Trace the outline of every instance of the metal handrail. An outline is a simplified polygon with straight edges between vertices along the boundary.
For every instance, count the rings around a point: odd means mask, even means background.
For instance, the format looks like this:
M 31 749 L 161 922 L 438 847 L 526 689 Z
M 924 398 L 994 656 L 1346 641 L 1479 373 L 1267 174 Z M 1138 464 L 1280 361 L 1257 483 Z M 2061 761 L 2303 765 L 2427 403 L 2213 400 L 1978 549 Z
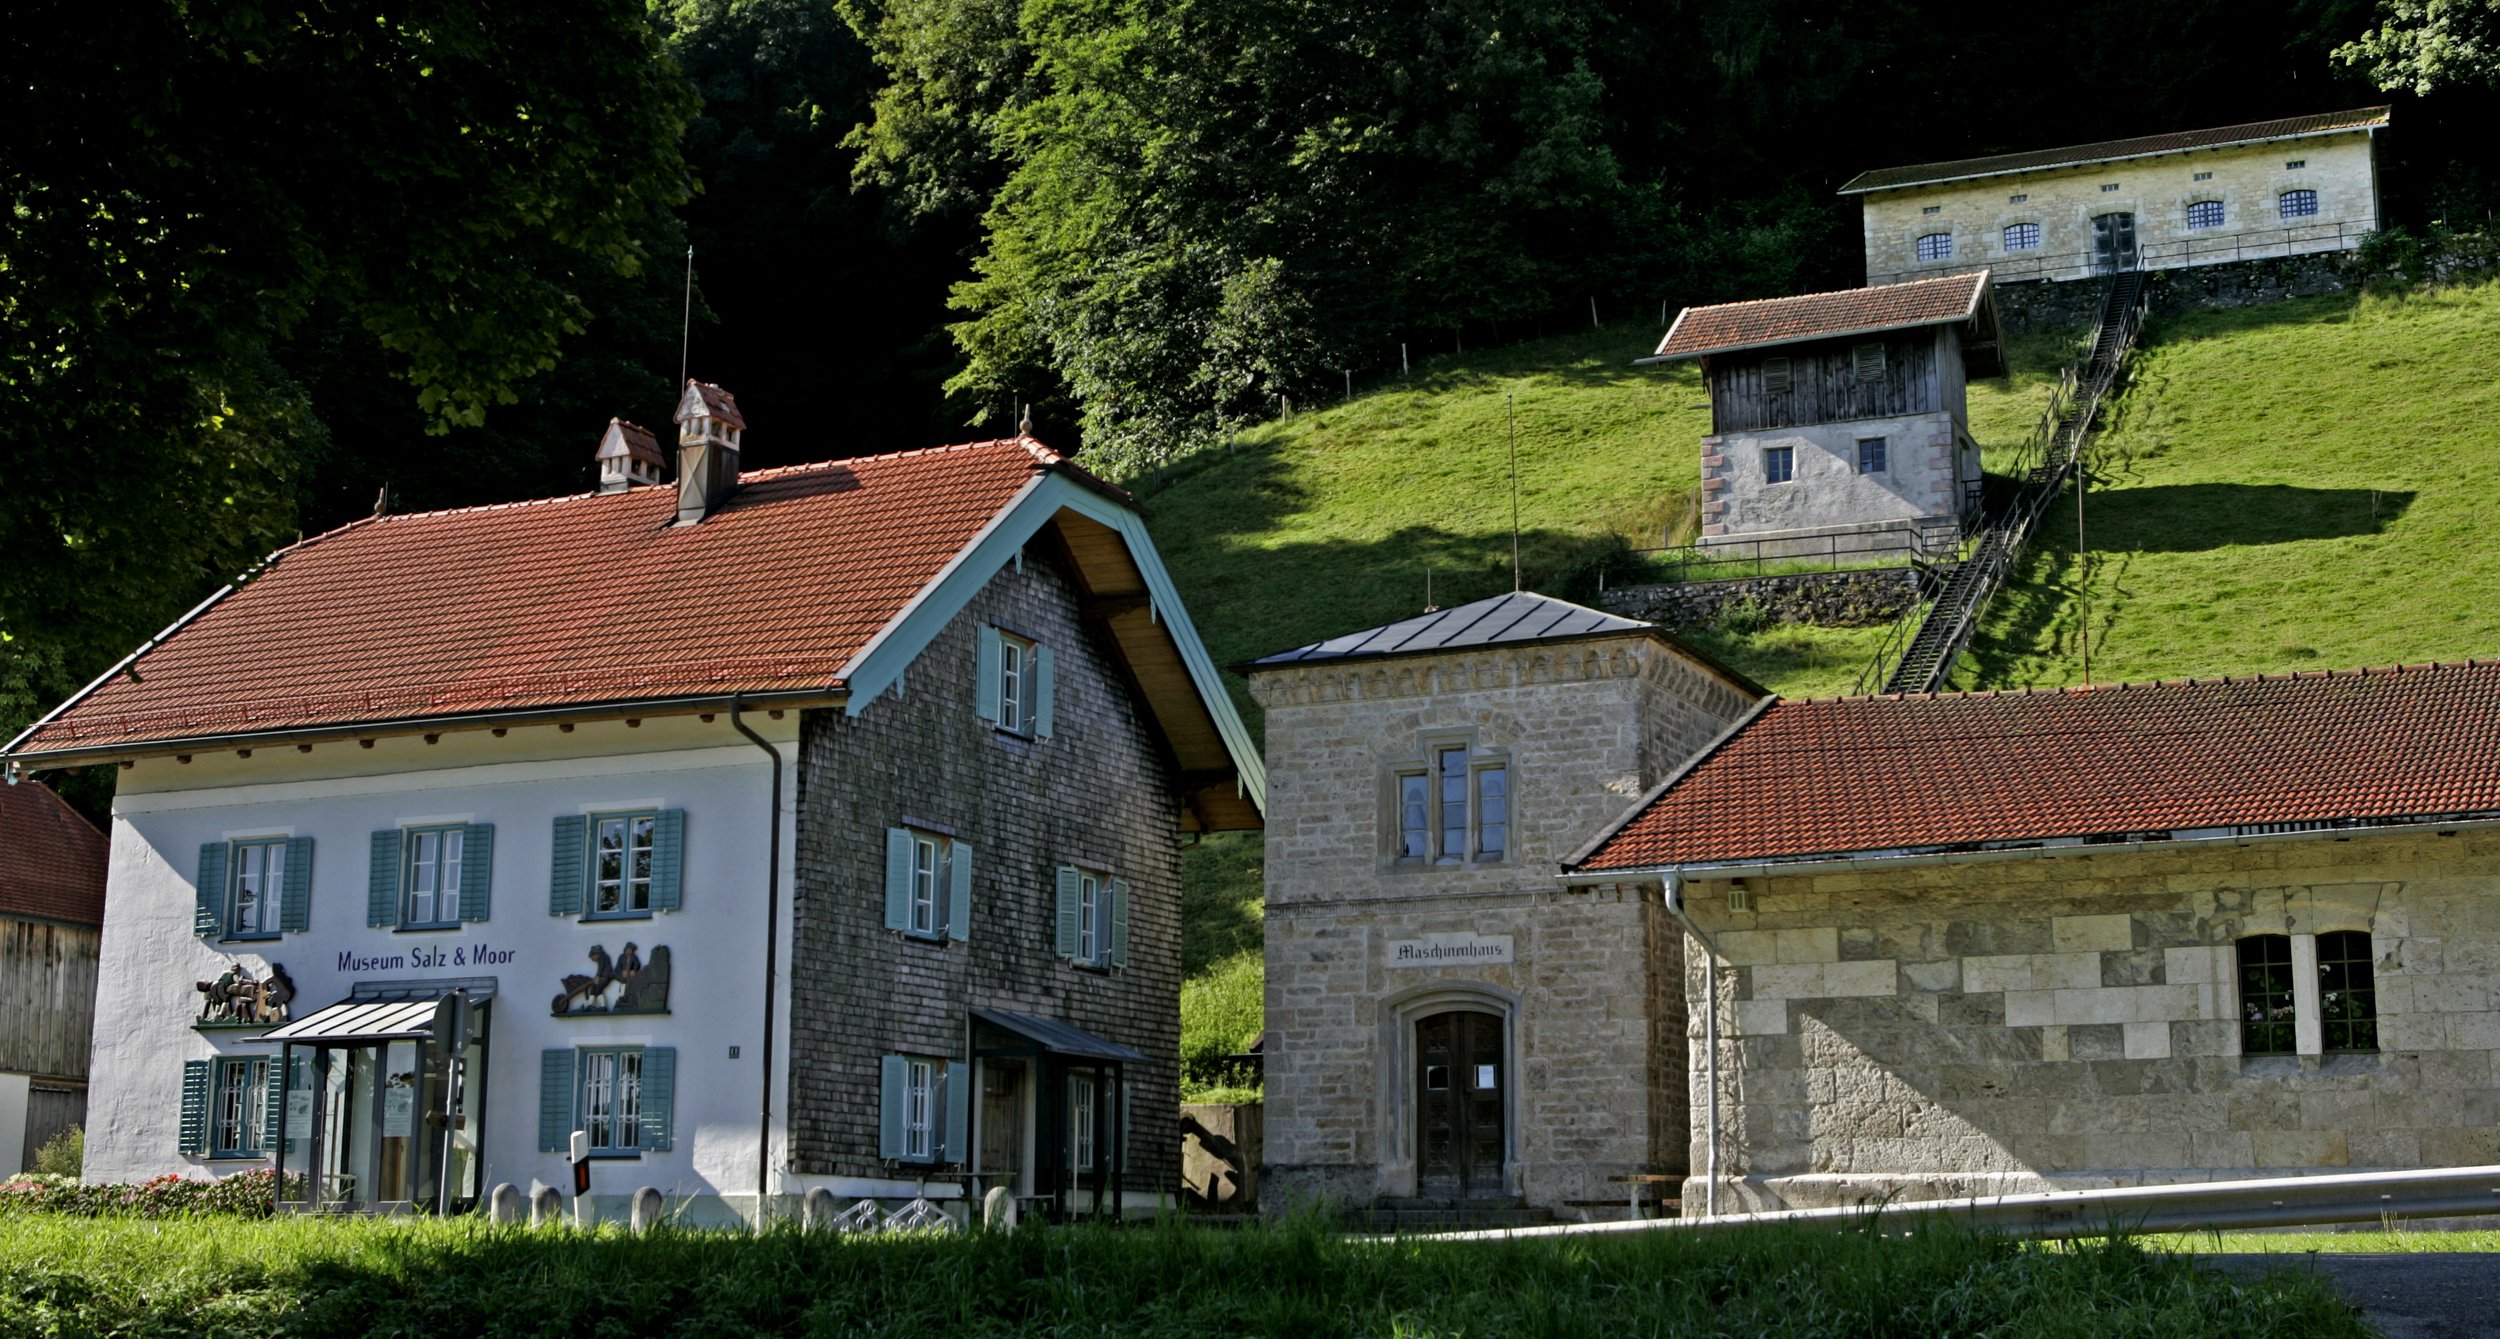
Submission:
M 2375 218 L 2284 225 L 2270 229 L 2139 244 L 2135 269 L 2151 269 L 2212 264 L 2341 250 L 2380 229 Z M 2043 255 L 2001 251 L 1983 257 L 1913 266 L 1867 277 L 1869 286 L 1989 270 L 1994 283 L 2063 278 L 2106 277 L 2116 271 L 2104 267 L 2097 249 Z M 2250 252 L 2279 247 L 2284 249 L 2254 256 Z
M 2210 1229 L 2284 1227 L 2416 1217 L 2482 1216 L 2500 1212 L 2500 1165 L 2262 1178 L 1950 1198 L 1870 1207 L 1863 1205 L 1684 1218 L 1553 1225 L 1436 1234 L 1442 1240 L 1479 1240 L 1637 1232 L 1717 1233 L 1777 1224 L 1847 1228 L 1871 1226 L 1880 1217 L 1888 1227 L 1947 1220 L 2007 1236 L 2046 1239 L 2104 1236 L 2116 1232 L 2190 1232 Z

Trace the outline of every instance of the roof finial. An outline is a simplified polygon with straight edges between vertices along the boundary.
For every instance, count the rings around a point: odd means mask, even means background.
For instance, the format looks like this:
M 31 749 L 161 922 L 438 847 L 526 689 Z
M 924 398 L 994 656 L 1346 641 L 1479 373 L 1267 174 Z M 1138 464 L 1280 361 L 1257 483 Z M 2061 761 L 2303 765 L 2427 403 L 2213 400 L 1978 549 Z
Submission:
M 373 512 L 375 516 L 385 515 L 389 512 L 390 496 L 390 487 L 385 481 L 378 490 Z
M 1032 423 L 1031 404 L 1027 401 L 1021 407 L 1017 430 L 1019 436 L 1030 437 L 1032 433 Z

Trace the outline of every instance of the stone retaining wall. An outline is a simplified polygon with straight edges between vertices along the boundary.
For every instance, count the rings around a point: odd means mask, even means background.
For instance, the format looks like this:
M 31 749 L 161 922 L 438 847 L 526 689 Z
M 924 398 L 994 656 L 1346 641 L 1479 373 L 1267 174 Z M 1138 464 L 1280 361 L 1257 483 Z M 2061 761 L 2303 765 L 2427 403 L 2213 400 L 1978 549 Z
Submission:
M 1737 608 L 1756 607 L 1769 622 L 1849 627 L 1873 626 L 1893 622 L 1908 612 L 1918 599 L 1916 571 L 1904 567 L 1777 575 L 1739 579 L 1619 587 L 1604 593 L 1599 603 L 1609 612 L 1674 629 L 1715 623 Z
M 2154 316 L 2173 315 L 2193 310 L 2263 306 L 2293 298 L 2347 291 L 2361 286 L 2367 276 L 2354 252 L 2327 252 L 2301 256 L 2264 258 L 2152 272 L 2148 284 L 2149 307 Z M 2107 282 L 2093 279 L 2072 281 L 2029 281 L 1997 284 L 1994 289 L 2001 320 L 2009 335 L 2086 326 L 2097 320 Z

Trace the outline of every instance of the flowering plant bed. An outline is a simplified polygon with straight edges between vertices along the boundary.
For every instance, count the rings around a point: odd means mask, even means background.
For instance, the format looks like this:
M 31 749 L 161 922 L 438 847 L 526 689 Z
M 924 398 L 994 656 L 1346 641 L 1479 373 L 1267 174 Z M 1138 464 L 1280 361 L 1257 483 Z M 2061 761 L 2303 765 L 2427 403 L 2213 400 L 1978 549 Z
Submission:
M 86 1184 L 67 1176 L 24 1175 L 0 1183 L 0 1214 L 44 1214 L 157 1218 L 197 1215 L 269 1217 L 273 1210 L 274 1169 L 258 1169 L 220 1178 L 187 1179 L 172 1173 L 137 1184 Z M 301 1173 L 289 1176 L 290 1184 L 301 1183 Z

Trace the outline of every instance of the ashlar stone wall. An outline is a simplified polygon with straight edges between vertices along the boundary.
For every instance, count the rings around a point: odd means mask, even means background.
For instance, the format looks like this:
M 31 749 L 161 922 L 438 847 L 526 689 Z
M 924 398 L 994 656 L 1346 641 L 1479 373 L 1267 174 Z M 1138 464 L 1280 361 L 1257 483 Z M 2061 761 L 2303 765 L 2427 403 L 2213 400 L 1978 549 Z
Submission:
M 1652 635 L 1640 633 L 1600 640 L 1261 671 L 1251 687 L 1264 709 L 1270 783 L 1267 840 L 1264 1208 L 1274 1213 L 1321 1195 L 1356 1203 L 1416 1193 L 1414 1023 L 1448 1007 L 1491 1013 L 1506 1019 L 1507 1191 L 1537 1205 L 1619 1198 L 1610 1173 L 1685 1170 L 1683 934 L 1651 897 L 1563 890 L 1554 878 L 1556 866 L 1752 705 L 1748 694 Z M 1450 738 L 1508 755 L 1516 830 L 1509 860 L 1459 865 L 1403 864 L 1396 855 L 1393 767 Z M 1449 962 L 1398 957 L 1397 945 L 1465 943 L 1481 950 L 1507 940 L 1500 954 Z
M 1749 879 L 1750 911 L 1730 912 L 1726 881 L 1688 884 L 1687 905 L 1726 959 L 1715 975 L 1697 944 L 1686 959 L 1694 1109 L 1704 1101 L 1700 1014 L 1714 974 L 1721 1015 L 1722 1206 L 1814 1207 L 1894 1194 L 1914 1198 L 2312 1171 L 2500 1162 L 2500 833 L 2463 833 L 2104 848 L 1955 865 Z M 2250 934 L 2292 935 L 2296 969 L 2314 970 L 2302 940 L 2339 929 L 2372 934 L 2380 1048 L 2370 1053 L 2322 1053 L 2314 985 L 2306 989 L 2298 1055 L 2242 1055 L 2235 941 Z M 1687 1204 L 1701 1202 L 1704 1130 L 1696 1123 Z

